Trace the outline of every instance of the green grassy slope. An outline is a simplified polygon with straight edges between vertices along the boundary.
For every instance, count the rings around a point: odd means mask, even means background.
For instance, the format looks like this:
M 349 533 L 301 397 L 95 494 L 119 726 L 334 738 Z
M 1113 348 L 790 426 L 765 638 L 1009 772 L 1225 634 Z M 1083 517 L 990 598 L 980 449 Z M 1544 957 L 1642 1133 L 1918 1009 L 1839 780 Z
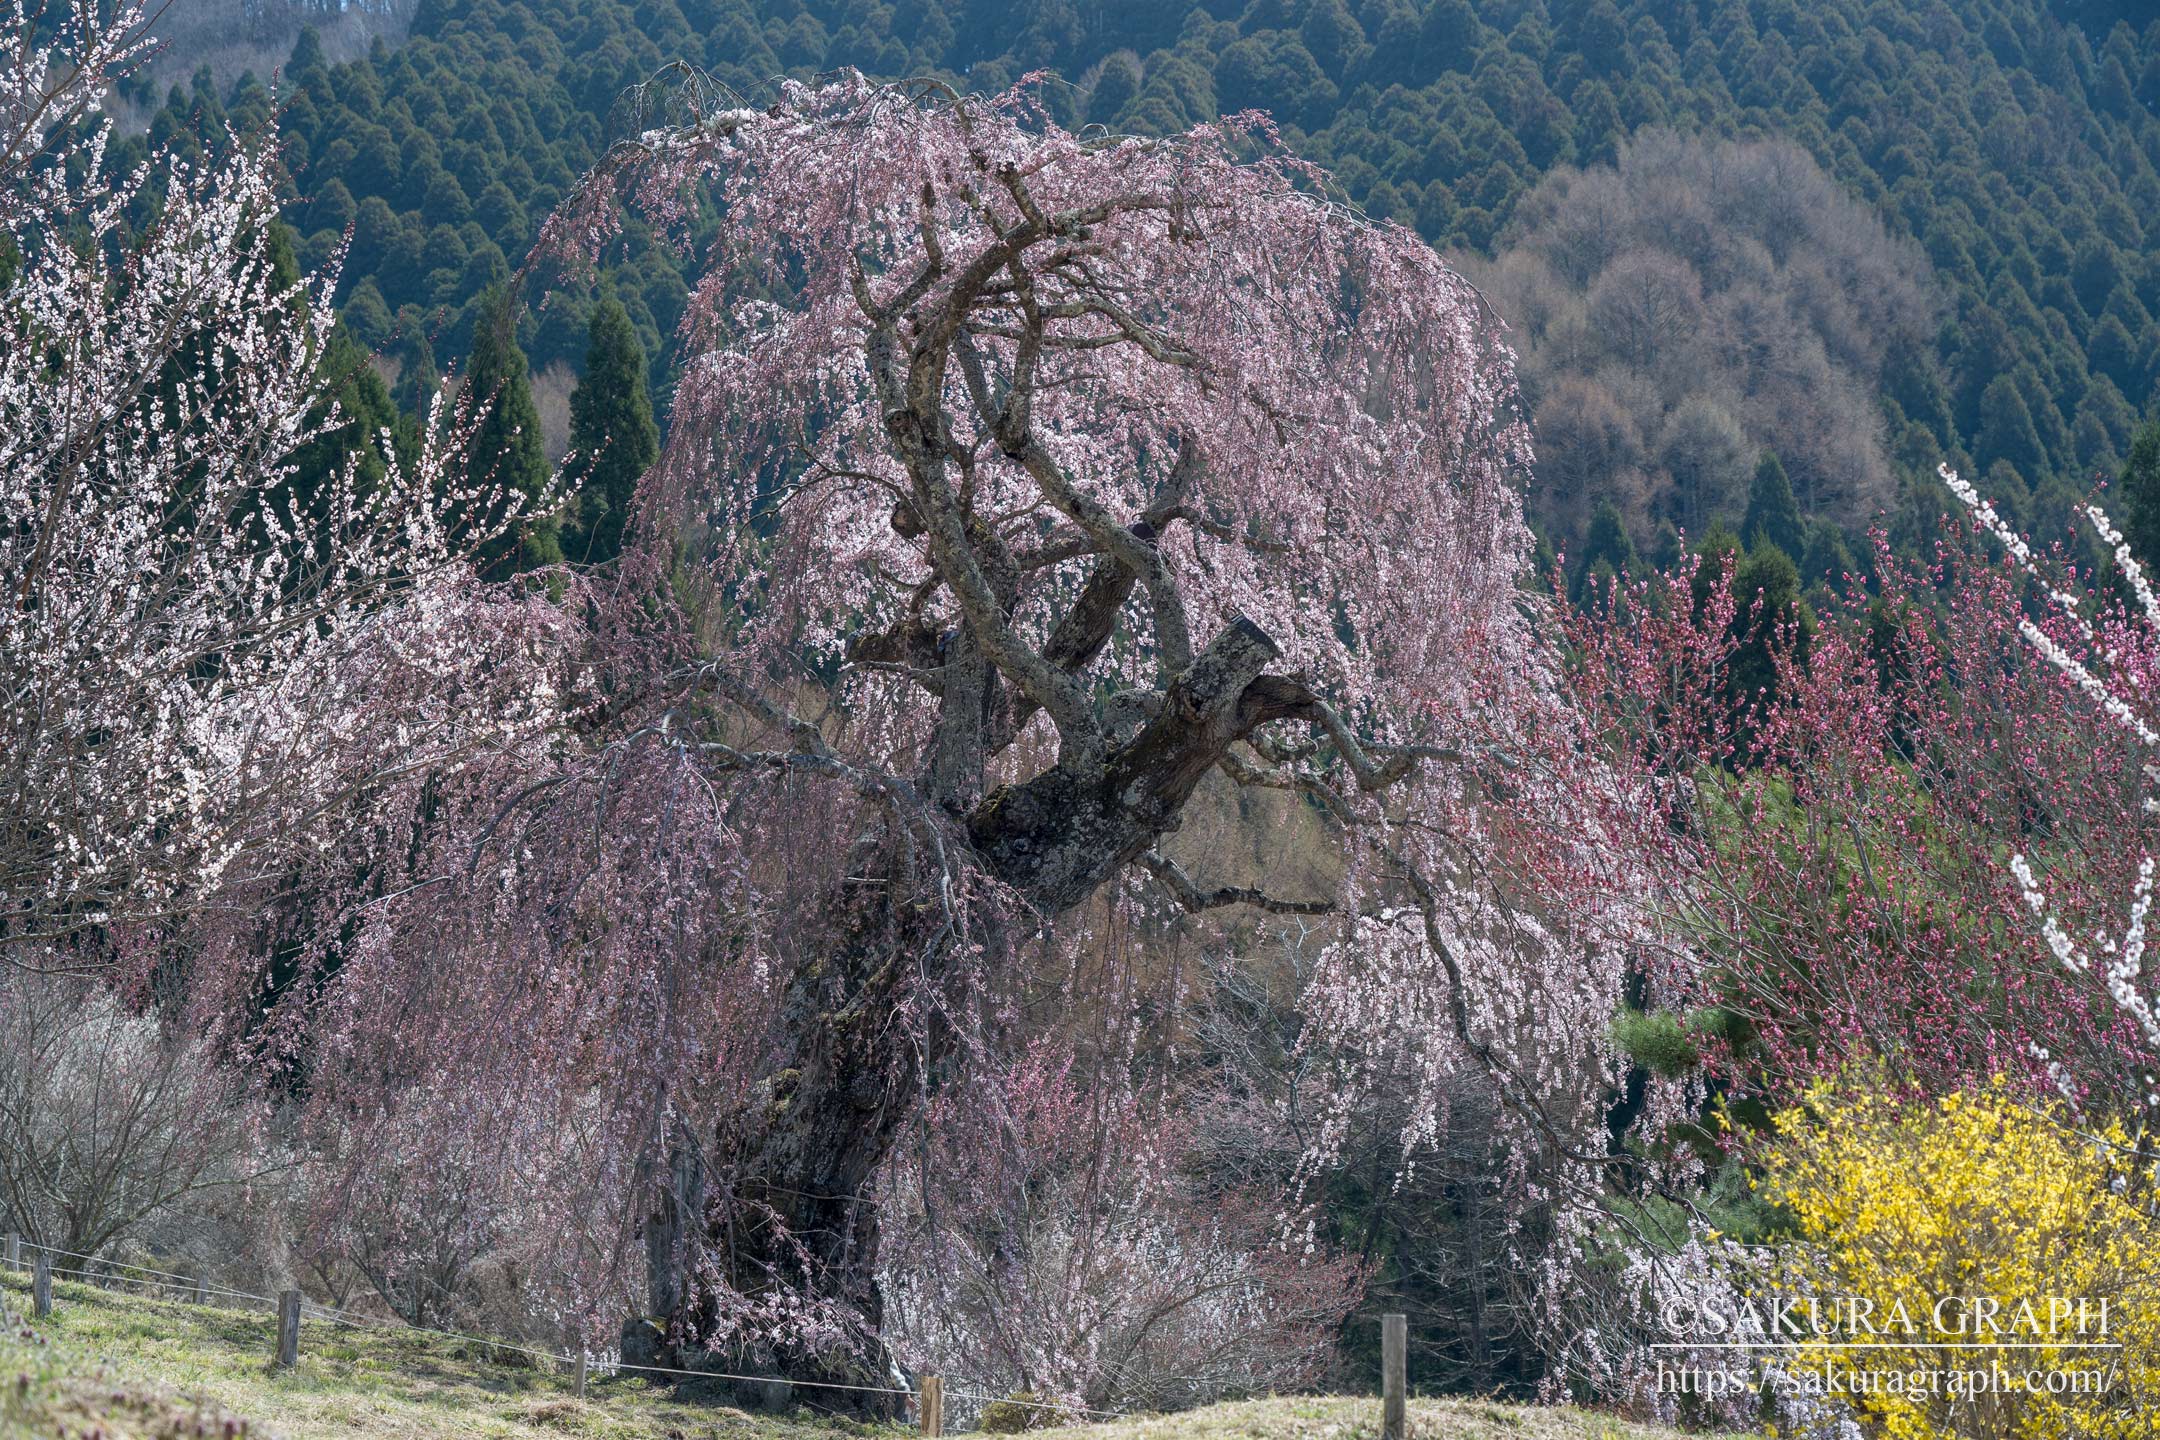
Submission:
M 56 1282 L 54 1315 L 30 1328 L 20 1320 L 29 1300 L 23 1276 L 0 1277 L 0 1298 L 13 1320 L 0 1336 L 0 1440 L 179 1440 L 183 1437 L 287 1437 L 292 1440 L 532 1440 L 583 1437 L 587 1440 L 848 1440 L 913 1434 L 812 1417 L 805 1410 L 783 1417 L 687 1402 L 635 1378 L 595 1381 L 581 1402 L 567 1377 L 538 1368 L 528 1359 L 427 1335 L 346 1328 L 311 1321 L 303 1327 L 300 1363 L 284 1373 L 269 1366 L 273 1321 L 267 1313 L 193 1306 Z M 1379 1403 L 1366 1397 L 1309 1397 L 1231 1403 L 1176 1415 L 1036 1432 L 1044 1440 L 1370 1440 L 1378 1435 Z M 1674 1434 L 1573 1410 L 1535 1410 L 1471 1401 L 1412 1401 L 1410 1434 L 1428 1440 L 1671 1440 Z
M 544 1436 L 610 1440 L 730 1440 L 751 1434 L 785 1440 L 831 1440 L 900 1432 L 768 1416 L 686 1403 L 638 1378 L 595 1381 L 581 1402 L 568 1375 L 548 1372 L 530 1358 L 416 1333 L 353 1328 L 311 1321 L 303 1325 L 299 1365 L 282 1373 L 270 1367 L 274 1320 L 267 1312 L 192 1306 L 55 1281 L 53 1316 L 26 1329 L 27 1286 L 16 1276 L 0 1279 L 0 1297 L 13 1321 L 0 1338 L 0 1440 L 154 1440 L 199 1436 L 277 1436 L 297 1440 L 531 1440 Z
M 1030 1440 L 1376 1440 L 1380 1432 L 1380 1401 L 1363 1396 L 1314 1396 L 1232 1402 L 1171 1415 L 1137 1418 L 1104 1424 L 1030 1432 Z M 1410 1440 L 1680 1440 L 1678 1432 L 1569 1408 L 1532 1408 L 1474 1400 L 1413 1399 L 1407 1408 Z

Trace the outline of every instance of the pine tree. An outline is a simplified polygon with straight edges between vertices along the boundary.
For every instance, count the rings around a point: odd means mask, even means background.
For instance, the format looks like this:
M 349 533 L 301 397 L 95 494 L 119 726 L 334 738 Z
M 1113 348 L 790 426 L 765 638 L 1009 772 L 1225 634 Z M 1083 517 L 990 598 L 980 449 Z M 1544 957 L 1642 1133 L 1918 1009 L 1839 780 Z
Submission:
M 1751 552 L 1767 541 L 1791 559 L 1804 551 L 1804 529 L 1789 480 L 1782 464 L 1774 452 L 1764 451 L 1758 463 L 1751 484 L 1749 504 L 1742 523 L 1741 534 Z
M 637 483 L 658 456 L 659 437 L 646 382 L 646 361 L 628 314 L 620 302 L 610 296 L 595 307 L 590 323 L 584 375 L 571 396 L 571 455 L 565 475 L 579 486 L 575 525 L 565 548 L 573 559 L 597 565 L 619 554 Z
M 486 410 L 469 453 L 472 474 L 502 489 L 536 499 L 548 488 L 550 471 L 543 447 L 538 411 L 531 392 L 526 358 L 515 341 L 513 312 L 506 288 L 492 287 L 481 300 L 466 381 L 466 395 Z M 514 536 L 494 540 L 482 553 L 490 579 L 562 561 L 563 556 L 555 517 L 530 517 Z

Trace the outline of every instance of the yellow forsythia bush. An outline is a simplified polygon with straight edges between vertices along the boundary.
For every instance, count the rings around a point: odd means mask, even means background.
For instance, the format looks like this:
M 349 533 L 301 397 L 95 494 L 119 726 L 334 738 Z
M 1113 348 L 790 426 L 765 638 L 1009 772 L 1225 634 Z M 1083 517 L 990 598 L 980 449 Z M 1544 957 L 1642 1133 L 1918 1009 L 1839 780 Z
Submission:
M 1784 1334 L 1806 1333 L 1799 1349 L 1769 1352 L 1790 1371 L 1812 1371 L 1830 1398 L 1850 1406 L 1869 1436 L 1895 1440 L 2102 1440 L 2160 1436 L 2160 1233 L 2153 1179 L 2118 1125 L 2096 1135 L 2020 1098 L 2001 1082 L 1929 1103 L 1901 1100 L 1853 1077 L 1816 1086 L 1801 1105 L 1778 1116 L 1761 1187 L 1790 1210 L 1800 1230 L 1777 1291 L 1814 1299 L 1814 1311 L 1788 1315 Z

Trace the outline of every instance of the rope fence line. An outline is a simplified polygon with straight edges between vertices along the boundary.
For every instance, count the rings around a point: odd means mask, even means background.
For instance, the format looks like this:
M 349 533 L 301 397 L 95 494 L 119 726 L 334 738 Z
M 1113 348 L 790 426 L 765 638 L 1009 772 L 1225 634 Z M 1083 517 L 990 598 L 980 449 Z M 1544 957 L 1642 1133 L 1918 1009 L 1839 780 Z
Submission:
M 178 1277 L 187 1282 L 187 1293 L 255 1301 L 259 1301 L 274 1308 L 279 1302 L 272 1298 L 229 1289 L 190 1277 Z M 56 1266 L 49 1266 L 50 1273 L 56 1276 L 76 1277 L 86 1284 L 100 1288 L 108 1288 L 102 1283 L 116 1278 L 110 1270 L 96 1270 Z M 46 1253 L 81 1258 L 77 1253 L 54 1248 Z M 178 1290 L 182 1286 L 161 1287 Z
M 43 1248 L 50 1254 L 83 1260 L 88 1263 L 102 1264 L 110 1268 L 120 1268 L 171 1280 L 193 1284 L 200 1277 L 153 1269 L 149 1267 L 66 1250 L 58 1247 L 36 1247 L 31 1248 Z
M 313 1302 L 294 1289 L 277 1298 L 213 1285 L 200 1275 L 189 1275 L 27 1242 L 10 1234 L 0 1272 L 30 1263 L 19 1256 L 26 1251 L 39 1252 L 41 1274 L 78 1277 L 83 1283 L 103 1288 L 100 1282 L 117 1278 L 115 1270 L 127 1270 L 173 1283 L 158 1288 L 185 1291 L 198 1299 L 209 1295 L 260 1303 L 277 1312 L 280 1362 L 289 1365 L 296 1346 L 297 1326 L 302 1317 L 385 1333 L 433 1336 L 520 1354 L 562 1365 L 576 1365 L 578 1395 L 583 1398 L 589 1353 L 556 1352 L 497 1338 L 414 1325 Z M 678 1368 L 613 1361 L 603 1364 L 604 1370 L 697 1379 L 763 1383 L 858 1393 L 906 1396 L 917 1401 L 924 1435 L 942 1436 L 942 1401 L 944 1396 L 1101 1419 L 1123 1418 L 1126 1413 L 967 1389 L 944 1390 L 941 1375 L 924 1374 L 922 1387 L 874 1386 Z M 102 1267 L 101 1271 L 50 1264 L 54 1255 Z

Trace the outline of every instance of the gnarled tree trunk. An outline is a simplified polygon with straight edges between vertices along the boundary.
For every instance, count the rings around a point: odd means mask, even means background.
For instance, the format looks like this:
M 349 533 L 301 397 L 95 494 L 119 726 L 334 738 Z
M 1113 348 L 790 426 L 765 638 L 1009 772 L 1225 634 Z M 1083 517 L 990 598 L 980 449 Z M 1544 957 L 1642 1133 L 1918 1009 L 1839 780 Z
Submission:
M 771 1077 L 720 1140 L 710 1244 L 732 1290 L 752 1298 L 805 1289 L 861 1322 L 858 1347 L 738 1346 L 732 1358 L 754 1370 L 806 1384 L 798 1403 L 871 1416 L 895 1415 L 901 1396 L 883 1393 L 896 1371 L 876 1335 L 884 1309 L 876 1281 L 879 1223 L 870 1190 L 921 1095 L 925 1064 L 934 1072 L 951 1050 L 949 1031 L 911 1032 L 900 1018 L 905 988 L 922 980 L 915 966 L 949 967 L 957 957 L 935 934 L 943 916 L 895 884 L 852 884 L 838 904 L 837 936 L 829 952 L 806 964 L 791 980 L 782 1024 L 799 1042 L 793 1066 Z M 1299 688 L 1261 675 L 1277 649 L 1257 627 L 1242 618 L 1231 623 L 1168 688 L 1151 719 L 1093 764 L 1063 764 L 983 797 L 964 818 L 967 858 L 1046 915 L 1070 910 L 1177 826 L 1183 805 L 1231 744 L 1296 704 Z
M 895 905 L 886 886 L 853 887 L 832 949 L 795 974 L 786 998 L 788 1032 L 802 1037 L 791 1067 L 768 1078 L 719 1138 L 710 1247 L 731 1290 L 755 1303 L 786 1294 L 813 1296 L 856 1330 L 855 1345 L 737 1342 L 725 1355 L 748 1373 L 768 1373 L 806 1385 L 796 1402 L 872 1417 L 896 1416 L 902 1396 L 881 1392 L 894 1385 L 894 1368 L 878 1337 L 884 1307 L 876 1280 L 879 1217 L 870 1191 L 919 1095 L 924 1063 L 935 1066 L 950 1045 L 949 1034 L 912 1035 L 900 1020 L 908 964 L 923 952 L 935 922 L 905 898 Z M 724 1317 L 711 1313 L 709 1296 L 693 1329 L 709 1329 Z

